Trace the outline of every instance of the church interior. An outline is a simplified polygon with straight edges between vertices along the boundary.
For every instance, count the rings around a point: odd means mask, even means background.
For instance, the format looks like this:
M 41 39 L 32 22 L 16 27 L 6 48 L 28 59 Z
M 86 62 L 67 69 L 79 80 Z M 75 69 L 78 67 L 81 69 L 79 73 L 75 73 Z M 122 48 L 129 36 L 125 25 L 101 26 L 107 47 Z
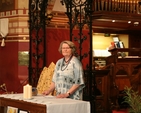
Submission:
M 77 46 L 78 53 L 76 54 L 82 63 L 83 65 L 85 86 L 83 93 L 83 97 L 84 101 L 89 101 L 91 104 L 91 113 L 127 113 L 128 111 L 129 105 L 123 103 L 125 94 L 124 91 L 126 87 L 130 87 L 140 95 L 141 93 L 141 46 L 141 0 L 1 0 L 0 3 L 0 94 L 15 94 L 23 92 L 23 86 L 29 83 L 34 87 L 37 87 L 39 93 L 40 92 L 49 87 L 56 61 L 63 56 L 58 53 L 58 48 L 61 41 L 66 40 L 72 40 Z M 42 81 L 46 82 L 47 85 L 43 87 L 43 84 L 40 83 L 42 77 Z M 44 73 L 49 76 L 44 77 Z M 0 104 L 1 106 L 1 99 Z

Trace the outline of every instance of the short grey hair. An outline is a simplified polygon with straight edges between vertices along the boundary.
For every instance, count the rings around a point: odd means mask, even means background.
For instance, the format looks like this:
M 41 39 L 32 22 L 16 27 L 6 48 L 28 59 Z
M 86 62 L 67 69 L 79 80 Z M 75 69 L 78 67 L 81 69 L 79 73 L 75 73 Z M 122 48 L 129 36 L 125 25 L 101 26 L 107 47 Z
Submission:
M 72 54 L 75 54 L 76 50 L 76 48 L 75 44 L 71 41 L 65 40 L 66 41 L 62 41 L 60 44 L 58 51 L 62 54 L 62 46 L 64 43 L 68 44 L 72 51 Z

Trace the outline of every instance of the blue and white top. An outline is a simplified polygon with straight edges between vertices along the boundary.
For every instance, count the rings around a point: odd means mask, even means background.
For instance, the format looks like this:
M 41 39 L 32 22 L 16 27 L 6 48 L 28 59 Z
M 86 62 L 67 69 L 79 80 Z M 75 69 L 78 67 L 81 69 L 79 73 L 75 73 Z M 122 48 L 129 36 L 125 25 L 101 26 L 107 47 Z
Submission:
M 54 72 L 52 81 L 55 83 L 55 88 L 57 95 L 62 93 L 66 93 L 72 86 L 76 84 L 76 85 L 80 85 L 80 86 L 74 93 L 70 95 L 70 98 L 78 100 L 82 99 L 82 93 L 84 86 L 83 71 L 81 62 L 76 58 L 78 57 L 73 56 L 69 63 L 67 65 L 64 61 L 64 58 L 59 59 L 56 64 L 55 70 Z

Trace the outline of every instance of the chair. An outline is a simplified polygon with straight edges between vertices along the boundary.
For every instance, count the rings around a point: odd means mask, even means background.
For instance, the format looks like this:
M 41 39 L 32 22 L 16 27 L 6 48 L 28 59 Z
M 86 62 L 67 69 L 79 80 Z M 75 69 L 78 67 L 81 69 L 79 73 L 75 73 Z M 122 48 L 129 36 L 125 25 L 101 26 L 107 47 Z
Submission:
M 44 67 L 40 75 L 40 77 L 38 81 L 37 88 L 38 94 L 42 94 L 42 92 L 50 88 L 50 87 L 52 80 L 54 70 L 55 66 L 56 65 L 52 62 L 47 69 L 47 67 Z M 56 95 L 55 92 L 54 90 L 54 92 L 49 95 Z

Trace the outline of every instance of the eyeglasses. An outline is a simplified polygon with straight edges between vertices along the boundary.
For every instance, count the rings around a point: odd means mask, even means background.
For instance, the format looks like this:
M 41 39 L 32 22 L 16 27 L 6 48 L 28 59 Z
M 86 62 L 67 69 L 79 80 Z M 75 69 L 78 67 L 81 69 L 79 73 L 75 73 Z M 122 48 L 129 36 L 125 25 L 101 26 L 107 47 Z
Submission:
M 72 49 L 69 47 L 63 47 L 62 50 L 67 49 Z

